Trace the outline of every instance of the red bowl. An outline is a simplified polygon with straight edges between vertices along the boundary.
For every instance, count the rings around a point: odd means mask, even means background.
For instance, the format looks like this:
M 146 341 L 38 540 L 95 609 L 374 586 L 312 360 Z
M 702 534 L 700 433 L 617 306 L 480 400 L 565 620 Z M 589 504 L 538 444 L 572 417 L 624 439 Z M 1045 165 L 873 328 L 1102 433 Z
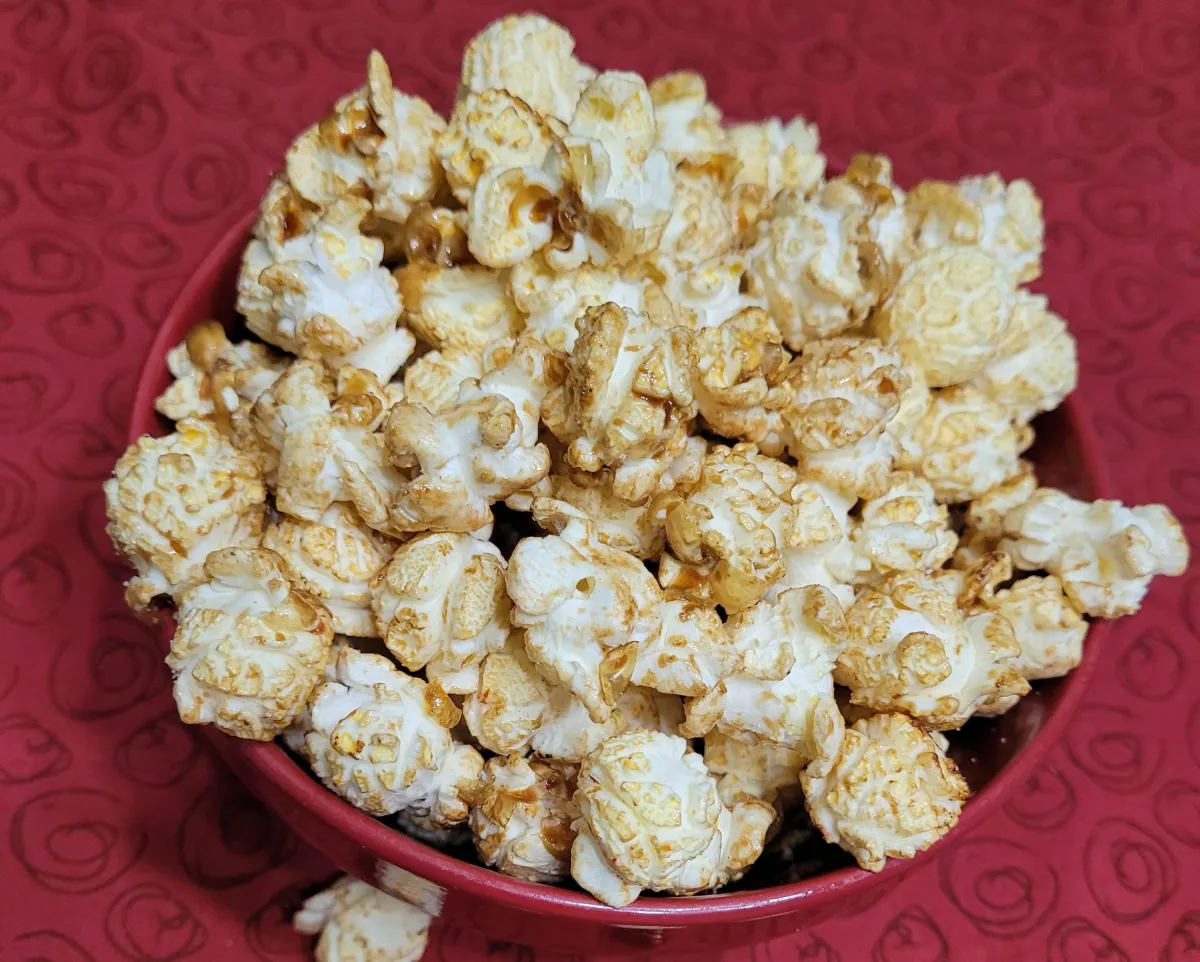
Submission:
M 862 912 L 896 883 L 910 866 L 931 857 L 927 851 L 911 861 L 893 860 L 877 875 L 843 864 L 803 881 L 788 882 L 753 871 L 735 892 L 683 898 L 644 897 L 623 910 L 605 906 L 581 891 L 521 882 L 425 845 L 364 814 L 330 792 L 279 746 L 241 740 L 209 731 L 213 745 L 249 788 L 306 840 L 345 871 L 495 938 L 548 949 L 615 953 L 661 945 L 663 950 L 716 949 L 778 937 L 832 916 Z M 965 836 L 1015 786 L 1022 784 L 1071 718 L 1098 660 L 1105 623 L 1093 623 L 1081 666 L 1065 678 L 1036 684 L 1033 692 L 1000 719 L 975 721 L 955 735 L 953 753 L 975 792 L 955 828 L 933 851 L 945 851 Z M 239 259 L 255 215 L 250 212 L 226 233 L 183 289 L 156 336 L 138 382 L 129 436 L 168 433 L 171 425 L 155 414 L 153 400 L 170 383 L 164 355 L 195 323 L 214 318 L 232 325 Z M 1038 441 L 1030 455 L 1042 480 L 1080 497 L 1097 498 L 1108 492 L 1090 425 L 1071 399 L 1063 408 L 1037 421 Z

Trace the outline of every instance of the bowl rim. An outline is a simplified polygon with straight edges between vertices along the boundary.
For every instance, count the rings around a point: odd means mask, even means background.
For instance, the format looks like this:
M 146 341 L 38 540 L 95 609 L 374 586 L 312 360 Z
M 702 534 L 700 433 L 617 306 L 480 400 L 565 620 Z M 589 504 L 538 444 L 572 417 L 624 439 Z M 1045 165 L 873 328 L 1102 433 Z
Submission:
M 244 762 L 321 822 L 369 852 L 376 862 L 388 863 L 440 885 L 518 909 L 617 926 L 669 928 L 774 916 L 825 903 L 847 892 L 862 893 L 934 858 L 945 841 L 907 860 L 889 859 L 883 870 L 876 873 L 849 866 L 802 881 L 738 893 L 640 899 L 625 908 L 609 907 L 585 892 L 519 880 L 440 851 L 359 810 L 320 784 L 277 743 L 236 739 L 213 732 L 225 751 L 238 752 Z M 167 351 L 182 339 L 184 331 L 194 323 L 194 306 L 227 267 L 234 251 L 243 248 L 258 213 L 257 207 L 242 216 L 219 237 L 177 294 L 152 340 L 138 376 L 127 436 L 128 444 L 159 425 L 154 403 Z M 1099 659 L 1108 622 L 1092 620 L 1080 665 L 1063 680 L 1064 689 L 1032 743 L 966 804 L 948 838 L 962 838 L 1015 787 L 1024 781 L 1059 738 L 1084 695 Z M 1110 482 L 1097 437 L 1074 394 L 1061 407 L 1078 439 L 1083 469 L 1093 482 L 1097 497 L 1110 497 Z

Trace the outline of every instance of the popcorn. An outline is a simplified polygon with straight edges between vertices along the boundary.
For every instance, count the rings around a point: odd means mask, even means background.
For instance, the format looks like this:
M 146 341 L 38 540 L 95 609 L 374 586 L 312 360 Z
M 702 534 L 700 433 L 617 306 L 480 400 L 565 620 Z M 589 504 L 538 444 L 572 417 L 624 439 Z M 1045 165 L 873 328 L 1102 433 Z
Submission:
M 886 344 L 898 350 L 910 363 L 921 368 L 931 388 L 964 383 L 981 374 L 994 359 L 1009 328 L 1016 295 L 1013 279 L 996 260 L 978 248 L 937 248 L 913 260 L 904 270 L 887 300 L 874 315 L 874 331 Z
M 667 597 L 660 607 L 661 626 L 659 631 L 640 645 L 631 677 L 632 684 L 669 694 L 698 696 L 712 688 L 736 667 L 736 654 L 719 616 L 714 610 L 696 605 L 680 597 Z
M 662 552 L 665 541 L 664 525 L 659 516 L 657 499 L 651 498 L 640 505 L 632 505 L 617 497 L 612 491 L 612 479 L 603 475 L 589 475 L 578 471 L 565 474 L 552 473 L 546 479 L 549 483 L 549 496 L 555 500 L 565 502 L 589 517 L 595 525 L 597 539 L 606 546 L 629 553 L 642 560 L 657 558 Z
M 934 181 L 920 182 L 905 198 L 904 209 L 911 244 L 915 250 L 922 251 L 955 246 L 976 246 L 991 255 L 1018 283 L 1026 284 L 1040 276 L 1044 236 L 1041 202 L 1027 180 L 1014 180 L 1006 185 L 997 174 L 964 178 L 956 184 Z
M 596 74 L 594 69 L 573 57 L 574 40 L 567 30 L 537 13 L 504 17 L 494 22 L 470 41 L 464 52 L 458 98 L 461 102 L 470 93 L 479 94 L 490 89 L 501 89 L 518 98 L 539 114 L 556 118 L 564 123 L 571 120 L 581 93 Z
M 674 206 L 663 230 L 657 249 L 681 267 L 687 268 L 724 254 L 733 247 L 736 239 L 725 202 L 725 193 L 717 177 L 705 170 L 695 171 L 684 169 L 676 172 Z
M 914 433 L 914 446 L 920 453 L 911 466 L 931 484 L 939 501 L 953 503 L 971 500 L 1015 477 L 1023 470 L 1020 456 L 1033 442 L 1032 430 L 1027 426 L 1013 426 L 1006 412 L 973 386 L 960 385 L 935 392 L 929 409 Z
M 614 466 L 614 492 L 624 500 L 637 501 L 649 494 L 670 464 L 668 456 L 685 444 L 688 423 L 694 415 L 692 388 L 693 352 L 690 333 L 682 328 L 664 329 L 652 326 L 648 318 L 608 303 L 588 311 L 578 323 L 579 337 L 568 360 L 566 383 L 549 393 L 542 411 L 544 424 L 567 447 L 566 460 L 571 466 L 590 473 Z
M 784 549 L 791 544 L 796 514 L 789 495 L 797 479 L 793 468 L 759 454 L 755 445 L 741 443 L 731 448 L 715 444 L 707 453 L 698 485 L 683 496 L 668 497 L 664 502 L 667 538 L 674 556 L 665 555 L 660 563 L 660 580 L 664 587 L 679 589 L 697 601 L 719 604 L 733 612 L 752 606 L 785 572 Z
M 739 167 L 731 183 L 730 214 L 736 232 L 740 233 L 769 213 L 771 203 L 780 191 L 793 188 L 806 195 L 812 192 L 821 181 L 825 168 L 825 158 L 818 150 L 818 133 L 816 127 L 798 116 L 785 125 L 776 117 L 760 123 L 737 124 L 727 129 L 726 135 Z
M 628 270 L 661 287 L 681 324 L 696 333 L 718 326 L 749 308 L 765 308 L 765 300 L 744 291 L 744 283 L 748 262 L 741 254 L 729 253 L 700 262 L 683 271 L 665 257 L 646 258 Z M 662 327 L 670 322 L 655 320 Z
M 466 206 L 470 201 L 477 181 L 486 170 L 497 168 L 540 167 L 556 138 L 544 119 L 523 100 L 504 89 L 491 88 L 467 93 L 455 106 L 448 127 L 440 134 L 436 149 L 450 187 L 458 201 Z
M 209 421 L 187 418 L 177 424 L 175 432 L 161 438 L 144 436 L 128 448 L 116 464 L 113 477 L 104 483 L 109 536 L 137 573 L 126 585 L 125 601 L 136 610 L 146 609 L 157 595 L 171 595 L 178 601 L 186 589 L 204 580 L 203 565 L 209 553 L 225 547 L 256 547 L 261 541 L 266 493 L 260 473 L 252 460 L 235 450 Z
M 1032 467 L 1028 462 L 1020 461 L 1017 473 L 1011 477 L 980 494 L 968 504 L 963 516 L 964 528 L 953 562 L 955 567 L 967 567 L 982 554 L 995 550 L 1004 535 L 1004 517 L 1013 510 L 1030 499 L 1038 486 Z
M 997 357 L 971 382 L 995 403 L 1005 410 L 1016 424 L 1026 424 L 1038 414 L 1058 407 L 1078 383 L 1078 361 L 1075 341 L 1062 318 L 1048 309 L 1046 297 L 1018 291 L 1008 333 L 1000 344 Z
M 563 137 L 555 142 L 542 164 L 487 168 L 476 182 L 469 206 L 471 251 L 479 262 L 490 267 L 511 267 L 555 241 L 546 256 L 555 269 L 570 269 L 589 261 L 598 266 L 623 263 L 654 249 L 671 214 L 675 187 L 672 166 L 665 153 L 655 146 L 655 120 L 649 92 L 639 75 L 611 70 L 597 76 L 583 90 Z
M 1032 577 L 1021 578 L 1010 587 L 996 592 L 987 605 L 1010 623 L 1022 650 L 1014 668 L 1029 681 L 1063 676 L 1079 665 L 1082 659 L 1082 645 L 1088 629 L 1087 623 L 1075 609 L 1064 592 L 1062 583 L 1057 577 Z
M 508 601 L 504 587 L 505 560 L 495 546 L 466 534 L 436 533 L 423 535 L 401 546 L 370 582 L 370 601 L 379 635 L 402 666 L 409 671 L 425 670 L 427 678 L 452 694 L 468 694 L 479 689 L 480 663 L 489 652 L 501 650 L 508 635 Z
M 455 403 L 434 413 L 417 404 L 402 402 L 391 408 L 384 426 L 385 446 L 390 463 L 408 476 L 399 485 L 390 505 L 390 528 L 397 532 L 436 530 L 470 532 L 492 523 L 491 505 L 539 481 L 549 471 L 550 459 L 546 447 L 538 442 L 538 416 L 547 388 L 547 354 L 535 342 L 523 342 L 508 361 L 479 380 L 464 381 Z
M 746 798 L 754 798 L 776 804 L 777 810 L 784 811 L 796 807 L 794 796 L 799 794 L 799 777 L 805 765 L 802 755 L 796 751 L 765 742 L 749 742 L 725 735 L 718 731 L 711 731 L 704 737 L 704 762 L 709 771 L 718 777 L 718 790 L 723 803 L 729 807 Z
M 519 634 L 510 634 L 503 647 L 486 655 L 480 668 L 477 690 L 468 694 L 463 703 L 463 718 L 471 734 L 483 749 L 499 754 L 508 755 L 526 751 L 533 736 L 542 726 L 543 719 L 551 710 L 551 690 L 528 659 Z
M 936 501 L 933 487 L 924 479 L 910 472 L 898 471 L 891 474 L 887 490 L 879 497 L 864 501 L 860 510 L 861 521 L 854 529 L 852 537 L 856 551 L 871 562 L 871 576 L 877 576 L 900 570 L 940 568 L 953 554 L 958 538 L 949 526 L 949 515 L 946 507 Z
M 872 498 L 880 496 L 886 489 L 891 470 L 899 455 L 899 444 L 886 428 L 896 415 L 902 394 L 910 385 L 906 366 L 897 354 L 874 339 L 842 337 L 808 343 L 788 374 L 793 394 L 792 403 L 783 416 L 790 434 L 789 448 L 807 476 L 855 497 Z
M 182 594 L 176 629 L 166 661 L 174 676 L 174 696 L 181 719 L 188 724 L 211 724 L 232 736 L 268 742 L 290 725 L 303 709 L 327 662 L 334 633 L 330 615 L 314 596 L 291 585 L 283 573 L 281 559 L 272 551 L 253 548 L 221 548 L 209 554 L 203 566 L 204 580 Z
M 556 530 L 557 534 L 542 538 L 527 538 L 519 542 L 511 557 L 506 578 L 508 593 L 513 602 L 512 624 L 525 630 L 525 644 L 530 659 L 547 680 L 564 687 L 583 702 L 593 722 L 605 722 L 618 698 L 630 681 L 639 647 L 659 632 L 661 593 L 652 576 L 636 558 L 600 544 L 590 519 L 564 503 L 538 498 L 532 504 L 538 523 Z
M 656 141 L 677 167 L 685 166 L 691 170 L 724 176 L 732 173 L 734 157 L 721 124 L 721 111 L 707 99 L 707 87 L 702 76 L 690 70 L 666 74 L 652 81 L 648 87 L 653 106 L 657 130 Z
M 445 348 L 424 353 L 405 368 L 402 396 L 396 400 L 405 400 L 412 404 L 418 404 L 435 414 L 454 404 L 463 383 L 468 379 L 479 380 L 484 374 L 483 360 L 477 353 L 465 348 Z
M 1077 610 L 1092 617 L 1113 618 L 1138 611 L 1155 574 L 1178 576 L 1186 570 L 1190 551 L 1178 521 L 1166 506 L 1157 504 L 1128 508 L 1119 501 L 1105 500 L 1083 503 L 1053 488 L 1039 488 L 1025 503 L 1009 512 L 1004 519 L 1004 538 L 999 546 L 1011 556 L 1016 567 L 1025 570 L 1044 570 L 1060 579 L 1067 595 Z
M 316 523 L 333 502 L 345 501 L 354 504 L 363 520 L 376 530 L 387 531 L 386 502 L 401 478 L 385 460 L 382 439 L 376 432 L 383 420 L 389 400 L 372 374 L 365 371 L 344 367 L 335 381 L 314 361 L 296 361 L 255 404 L 249 417 L 264 446 L 274 453 L 276 507 L 285 513 Z
M 586 757 L 581 766 L 575 798 L 580 810 L 570 869 L 575 881 L 606 904 L 621 907 L 632 902 L 643 889 L 688 894 L 719 887 L 737 878 L 761 852 L 765 834 L 774 818 L 774 808 L 759 799 L 745 799 L 729 808 L 720 801 L 716 780 L 682 738 L 640 730 L 611 738 Z
M 751 290 L 764 297 L 791 350 L 800 350 L 808 341 L 838 335 L 859 324 L 887 295 L 894 280 L 891 263 L 885 258 L 876 223 L 888 210 L 898 210 L 890 179 L 890 167 L 878 173 L 887 180 L 861 182 L 851 177 L 869 177 L 870 158 L 860 154 L 848 175 L 825 183 L 807 200 L 807 190 L 790 189 L 777 195 L 772 216 L 760 224 L 749 251 Z
M 572 270 L 554 271 L 542 256 L 534 256 L 515 265 L 510 272 L 509 287 L 510 296 L 520 310 L 526 314 L 524 331 L 527 337 L 535 337 L 552 350 L 570 354 L 578 337 L 577 322 L 590 309 L 609 302 L 640 314 L 645 310 L 644 284 L 640 281 L 623 278 L 617 271 L 584 265 Z
M 726 626 L 734 647 L 741 656 L 741 667 L 699 698 L 685 700 L 686 720 L 679 732 L 687 737 L 704 736 L 714 729 L 747 742 L 763 741 L 798 752 L 806 763 L 835 757 L 842 736 L 843 722 L 834 697 L 832 672 L 846 633 L 842 609 L 829 589 L 812 586 L 785 590 L 773 602 L 763 602 L 732 617 Z
M 397 326 L 402 306 L 396 281 L 382 265 L 383 241 L 363 235 L 360 224 L 371 208 L 366 199 L 347 194 L 334 201 L 307 232 L 290 240 L 276 257 L 259 238 L 251 241 L 244 256 L 237 309 L 245 314 L 250 330 L 270 343 L 305 358 L 323 361 L 333 369 L 348 365 L 372 371 L 382 382 L 390 379 L 412 352 L 415 341 L 407 328 Z
M 839 755 L 831 768 L 808 768 L 800 777 L 810 816 L 825 839 L 851 853 L 863 869 L 879 872 L 889 858 L 909 858 L 933 844 L 954 826 L 970 790 L 952 760 L 948 759 L 933 735 L 928 734 L 902 714 L 882 714 L 858 721 L 846 730 Z
M 427 817 L 432 826 L 442 828 L 467 820 L 466 793 L 482 774 L 483 760 L 475 749 L 453 742 L 450 731 L 459 720 L 460 711 L 435 682 L 428 683 L 394 668 L 386 657 L 345 648 L 338 655 L 335 681 L 325 681 L 317 691 L 310 708 L 312 729 L 305 739 L 305 749 L 314 773 L 333 791 L 370 815 L 385 816 L 404 811 Z
M 409 264 L 421 264 L 442 267 L 451 267 L 460 265 L 470 260 L 467 235 L 468 215 L 465 210 L 435 207 L 427 200 L 414 205 L 404 224 L 401 239 L 401 249 L 395 253 L 403 255 Z M 392 260 L 391 251 L 384 259 Z
M 193 327 L 182 342 L 167 352 L 167 366 L 175 380 L 155 401 L 155 410 L 172 420 L 213 417 L 220 424 L 227 421 L 232 412 L 249 407 L 286 368 L 286 362 L 264 345 L 250 341 L 235 343 L 229 341 L 223 328 L 216 321 L 207 321 Z
M 850 689 L 852 702 L 880 712 L 902 711 L 932 731 L 960 728 L 974 714 L 998 714 L 1030 689 L 1015 667 L 1021 651 L 1010 625 L 1003 618 L 976 618 L 966 623 L 962 612 L 929 575 L 919 571 L 902 571 L 863 591 L 847 613 L 847 642 L 837 659 L 833 681 Z
M 293 585 L 316 598 L 329 611 L 334 632 L 359 637 L 378 637 L 368 583 L 387 563 L 396 546 L 394 541 L 366 526 L 350 504 L 334 503 L 314 522 L 281 515 L 268 526 L 263 538 L 263 547 L 274 551 L 279 557 L 283 573 Z
M 630 685 L 617 700 L 607 720 L 599 724 L 592 721 L 583 703 L 562 688 L 552 690 L 546 713 L 530 740 L 529 748 L 538 755 L 564 761 L 579 762 L 603 742 L 624 732 L 640 730 L 654 731 L 672 735 L 676 733 L 683 719 L 682 701 L 678 696 L 668 695 Z
M 521 316 L 507 294 L 507 279 L 503 274 L 475 265 L 441 268 L 415 263 L 399 269 L 396 274 L 404 304 L 406 321 L 415 334 L 425 343 L 439 349 L 457 348 L 480 354 L 493 342 L 516 335 L 521 326 Z
M 287 177 L 301 195 L 312 203 L 328 207 L 359 185 L 365 186 L 373 214 L 381 220 L 403 224 L 416 203 L 434 197 L 442 183 L 442 173 L 433 149 L 445 123 L 423 99 L 395 92 L 386 60 L 374 49 L 367 58 L 367 86 L 337 101 L 331 114 L 302 133 L 287 151 Z
M 432 917 L 409 902 L 392 897 L 370 885 L 350 876 L 343 876 L 329 888 L 307 899 L 293 919 L 294 927 L 303 934 L 319 936 L 315 949 L 315 962 L 374 962 L 385 959 L 389 962 L 418 962 L 424 956 Z
M 775 456 L 782 454 L 784 446 L 783 411 L 791 401 L 791 392 L 785 378 L 789 356 L 783 347 L 778 329 L 765 310 L 750 308 L 732 317 L 717 327 L 701 331 L 694 340 L 697 359 L 696 398 L 699 413 L 714 432 L 725 437 L 737 437 L 757 444 L 764 454 Z
M 569 877 L 571 848 L 576 836 L 572 824 L 580 815 L 573 800 L 576 772 L 572 765 L 525 759 L 515 755 L 507 758 L 497 757 L 488 760 L 475 802 L 471 805 L 469 821 L 480 860 L 504 874 L 527 881 L 553 884 Z

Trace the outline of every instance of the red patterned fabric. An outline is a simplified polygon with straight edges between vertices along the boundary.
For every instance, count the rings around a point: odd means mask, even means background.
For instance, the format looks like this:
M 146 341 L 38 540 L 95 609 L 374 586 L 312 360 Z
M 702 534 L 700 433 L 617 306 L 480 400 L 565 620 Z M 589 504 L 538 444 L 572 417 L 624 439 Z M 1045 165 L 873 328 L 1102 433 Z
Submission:
M 333 871 L 259 808 L 175 718 L 157 639 L 122 607 L 120 567 L 106 543 L 100 485 L 122 447 L 133 382 L 152 333 L 182 281 L 213 240 L 257 199 L 290 138 L 360 80 L 368 47 L 381 46 L 401 87 L 447 109 L 464 40 L 510 4 L 480 0 L 0 0 L 0 687 L 0 960 L 301 960 L 308 949 L 287 925 L 300 894 Z M 900 182 L 992 170 L 1033 180 L 1044 199 L 1048 232 L 1043 289 L 1080 339 L 1085 396 L 1117 491 L 1126 501 L 1165 500 L 1198 537 L 1200 529 L 1200 263 L 1200 14 L 1194 0 L 906 0 L 737 0 L 561 0 L 552 10 L 575 34 L 585 61 L 654 74 L 685 66 L 704 70 L 713 97 L 733 119 L 800 112 L 818 123 L 835 169 L 858 147 L 891 154 Z M 1200 577 L 1156 583 L 1144 612 L 1108 634 L 1103 666 L 1071 731 L 1036 775 L 981 827 L 857 914 L 723 959 L 918 962 L 975 959 L 1192 961 L 1200 957 Z M 430 960 L 534 960 L 528 949 L 482 942 L 448 918 L 438 925 Z

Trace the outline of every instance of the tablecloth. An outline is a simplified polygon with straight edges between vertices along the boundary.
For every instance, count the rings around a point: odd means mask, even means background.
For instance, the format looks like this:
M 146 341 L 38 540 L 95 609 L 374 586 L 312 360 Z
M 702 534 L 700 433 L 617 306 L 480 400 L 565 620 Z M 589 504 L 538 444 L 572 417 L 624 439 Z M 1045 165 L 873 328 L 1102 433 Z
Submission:
M 0 844 L 0 960 L 14 962 L 302 960 L 309 948 L 287 925 L 298 899 L 334 871 L 254 802 L 175 717 L 157 639 L 122 607 L 123 570 L 106 545 L 100 484 L 120 451 L 139 362 L 174 293 L 214 239 L 257 199 L 290 138 L 360 80 L 368 48 L 381 47 L 400 86 L 447 110 L 464 40 L 511 5 L 487 0 L 0 0 Z M 1200 12 L 1194 0 L 935 0 L 812 2 L 789 0 L 563 0 L 546 8 L 573 30 L 585 61 L 654 75 L 675 68 L 702 68 L 714 100 L 733 118 L 802 113 L 818 123 L 835 169 L 858 148 L 890 153 L 900 182 L 994 170 L 1033 180 L 1046 204 L 1045 291 L 1080 341 L 1084 397 L 1117 493 L 1127 501 L 1163 500 L 1200 534 L 1200 177 Z M 1191 961 L 1200 958 L 1200 655 L 1200 577 L 1156 583 L 1144 611 L 1107 634 L 1101 669 L 1072 728 L 1033 777 L 976 830 L 859 913 L 722 959 L 917 962 L 975 959 Z M 436 925 L 429 960 L 535 960 L 528 948 L 485 942 L 448 917 Z

